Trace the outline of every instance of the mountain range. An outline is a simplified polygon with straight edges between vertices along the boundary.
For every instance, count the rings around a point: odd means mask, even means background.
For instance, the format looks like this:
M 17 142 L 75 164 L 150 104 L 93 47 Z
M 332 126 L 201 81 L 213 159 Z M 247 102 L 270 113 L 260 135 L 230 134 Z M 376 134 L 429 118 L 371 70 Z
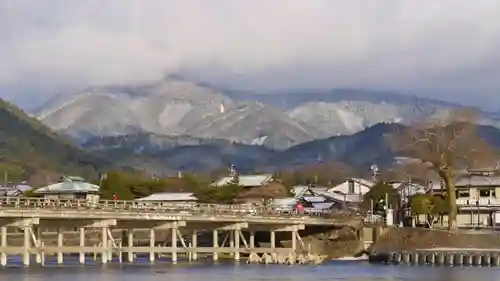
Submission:
M 340 163 L 352 168 L 357 171 L 367 171 L 371 165 L 375 164 L 381 167 L 390 167 L 395 163 L 397 155 L 392 152 L 387 141 L 387 136 L 392 133 L 401 132 L 406 125 L 391 123 L 379 123 L 362 131 L 349 136 L 335 136 L 303 143 L 284 150 L 274 150 L 263 146 L 247 145 L 220 139 L 197 139 L 189 137 L 173 137 L 142 133 L 132 135 L 108 137 L 96 137 L 83 144 L 84 148 L 95 153 L 120 162 L 124 161 L 130 163 L 138 159 L 144 163 L 155 163 L 156 171 L 184 171 L 201 172 L 231 165 L 235 165 L 239 171 L 245 172 L 254 171 L 273 171 L 290 169 L 319 164 Z M 478 134 L 490 143 L 493 147 L 500 148 L 500 130 L 491 126 L 478 126 Z
M 455 104 L 387 92 L 350 89 L 319 90 L 315 89 L 260 93 L 224 90 L 207 84 L 193 82 L 175 75 L 158 81 L 134 85 L 116 85 L 90 88 L 52 100 L 32 114 L 51 128 L 81 143 L 95 137 L 143 134 L 149 134 L 173 137 L 189 136 L 196 139 L 219 139 L 244 145 L 264 146 L 274 150 L 284 150 L 300 144 L 333 136 L 349 135 L 357 133 L 380 122 L 397 123 L 405 124 L 425 118 L 445 118 L 454 110 L 463 106 Z M 500 126 L 500 116 L 480 110 L 478 123 L 485 125 Z
M 219 137 L 207 138 L 179 134 L 174 136 L 162 135 L 149 132 L 138 132 L 107 136 L 91 136 L 81 143 L 74 143 L 47 127 L 39 121 L 29 116 L 15 106 L 0 100 L 0 169 L 24 178 L 38 175 L 46 178 L 48 174 L 75 174 L 93 177 L 110 169 L 127 169 L 131 171 L 144 170 L 151 173 L 167 175 L 179 171 L 205 172 L 234 164 L 240 172 L 250 172 L 263 171 L 270 172 L 320 164 L 328 164 L 339 163 L 359 171 L 367 171 L 370 165 L 376 164 L 382 167 L 392 165 L 397 158 L 388 147 L 387 135 L 401 130 L 406 125 L 398 123 L 379 123 L 351 135 L 334 136 L 305 142 L 283 149 L 271 148 L 264 145 L 246 144 Z M 494 126 L 478 126 L 478 134 L 493 146 L 500 149 L 500 130 Z
M 274 171 L 319 164 L 340 163 L 360 171 L 367 171 L 370 165 L 389 166 L 396 160 L 386 142 L 386 135 L 413 121 L 430 117 L 443 118 L 461 105 L 385 92 L 347 89 L 288 91 L 276 93 L 263 93 L 228 91 L 201 83 L 195 83 L 177 76 L 171 76 L 159 81 L 135 85 L 120 85 L 91 88 L 55 99 L 29 116 L 18 108 L 2 100 L 0 108 L 1 132 L 0 152 L 1 169 L 26 174 L 47 171 L 95 176 L 106 170 L 118 168 L 145 171 L 157 174 L 170 174 L 180 171 L 205 172 L 234 164 L 241 172 Z M 499 116 L 479 110 L 479 133 L 495 147 L 500 147 Z

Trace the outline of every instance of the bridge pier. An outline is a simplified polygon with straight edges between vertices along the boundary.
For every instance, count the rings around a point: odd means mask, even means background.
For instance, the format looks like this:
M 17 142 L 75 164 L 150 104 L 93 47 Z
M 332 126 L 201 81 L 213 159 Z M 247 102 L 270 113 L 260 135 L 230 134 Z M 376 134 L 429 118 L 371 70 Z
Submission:
M 102 264 L 106 264 L 108 262 L 107 245 L 108 239 L 107 232 L 108 228 L 103 226 L 101 229 L 101 262 Z
M 128 249 L 127 254 L 127 259 L 129 263 L 132 263 L 134 260 L 134 254 L 132 250 L 133 246 L 134 238 L 134 230 L 132 229 L 128 229 L 127 232 L 127 245 Z
M 81 249 L 85 247 L 85 228 L 83 227 L 79 227 L 79 245 Z M 81 251 L 79 253 L 79 263 L 81 264 L 85 264 L 85 252 Z
M 31 238 L 31 226 L 26 225 L 23 229 L 23 235 L 24 237 L 22 259 L 24 267 L 25 266 L 29 266 L 30 264 L 30 258 Z
M 1 246 L 2 246 L 0 259 L 2 266 L 5 266 L 7 263 L 9 251 L 8 250 L 8 227 L 19 229 L 22 231 L 22 244 L 21 249 L 15 251 L 15 254 L 21 254 L 22 258 L 22 263 L 25 267 L 30 265 L 31 248 L 31 243 L 34 236 L 32 228 L 33 225 L 39 225 L 39 218 L 8 218 L 0 217 L 0 226 L 1 227 L 0 234 Z
M 235 261 L 239 261 L 240 259 L 240 251 L 239 253 L 240 245 L 240 231 L 239 229 L 236 229 L 230 233 L 233 233 L 234 243 L 233 247 L 234 249 L 234 257 Z
M 35 256 L 35 260 L 37 264 L 43 264 L 43 260 L 42 255 L 43 257 L 42 250 L 42 234 L 41 229 L 39 225 L 38 224 L 35 228 L 35 245 L 37 249 Z
M 60 251 L 63 247 L 63 231 L 61 227 L 58 227 L 57 230 L 57 246 L 59 250 L 58 249 L 57 256 L 57 263 L 59 264 L 63 264 L 64 260 L 64 257 L 62 252 Z
M 153 249 L 154 249 L 156 240 L 155 239 L 155 229 L 153 228 L 152 227 L 149 231 L 149 236 L 150 240 L 149 244 L 151 248 L 151 250 L 149 254 L 149 260 L 150 262 L 154 262 L 155 260 L 155 253 Z
M 192 233 L 191 241 L 192 253 L 191 251 L 192 256 L 191 256 L 193 261 L 197 261 L 198 259 L 198 254 L 196 250 L 197 248 L 197 240 L 198 234 L 196 230 L 195 229 Z
M 171 246 L 172 250 L 171 257 L 172 263 L 176 264 L 177 262 L 177 230 L 176 226 L 172 228 L 171 239 Z
M 7 254 L 4 249 L 8 246 L 7 241 L 7 227 L 5 226 L 1 226 L 0 229 L 0 246 L 2 249 L 0 256 L 0 265 L 2 266 L 6 266 L 7 264 Z
M 216 229 L 215 228 L 212 232 L 212 246 L 214 250 L 215 250 L 219 247 L 218 243 L 218 230 Z M 218 253 L 217 251 L 214 251 L 212 255 L 212 260 L 215 262 L 219 261 L 218 260 Z
M 276 260 L 276 253 L 274 253 L 274 249 L 276 248 L 276 234 L 274 230 L 271 230 L 270 233 L 270 244 L 272 251 L 271 256 L 273 260 Z

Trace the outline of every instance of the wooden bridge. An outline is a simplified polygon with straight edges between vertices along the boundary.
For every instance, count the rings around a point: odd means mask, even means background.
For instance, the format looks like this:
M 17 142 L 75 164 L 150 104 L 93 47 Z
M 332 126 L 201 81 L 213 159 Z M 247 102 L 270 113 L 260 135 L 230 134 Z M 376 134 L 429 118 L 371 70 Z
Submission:
M 102 263 L 108 263 L 115 254 L 121 263 L 123 256 L 129 262 L 133 262 L 137 253 L 146 253 L 152 263 L 157 256 L 166 254 L 174 264 L 178 261 L 178 253 L 184 254 L 191 260 L 198 260 L 198 254 L 209 254 L 215 262 L 221 254 L 226 254 L 239 261 L 242 254 L 247 254 L 254 260 L 262 256 L 276 262 L 281 259 L 293 263 L 298 260 L 297 255 L 304 254 L 307 248 L 299 235 L 299 231 L 311 226 L 336 227 L 350 226 L 357 227 L 361 224 L 361 218 L 337 214 L 300 214 L 249 205 L 228 205 L 127 201 L 107 201 L 91 202 L 87 201 L 37 198 L 0 198 L 0 265 L 6 266 L 8 255 L 21 255 L 23 264 L 28 266 L 33 255 L 36 263 L 43 264 L 46 255 L 57 255 L 57 263 L 62 263 L 64 254 L 78 254 L 80 263 L 85 263 L 85 256 L 91 253 L 99 255 Z M 291 248 L 280 248 L 276 242 L 276 232 L 289 232 L 291 241 Z M 255 232 L 269 232 L 270 247 L 255 247 Z M 148 232 L 149 240 L 148 246 L 134 246 L 134 234 L 142 231 Z M 212 240 L 210 247 L 200 247 L 197 242 L 201 234 L 210 232 Z M 65 245 L 64 235 L 77 231 L 77 245 Z M 56 235 L 56 245 L 46 245 L 45 238 L 51 231 Z M 98 244 L 89 244 L 88 232 L 96 233 L 100 240 Z M 16 235 L 21 236 L 22 245 L 11 246 L 8 242 Z M 161 232 L 169 234 L 170 241 L 157 241 L 156 234 Z M 122 233 L 121 237 L 113 237 L 117 231 Z M 223 242 L 219 241 L 221 234 L 225 235 Z

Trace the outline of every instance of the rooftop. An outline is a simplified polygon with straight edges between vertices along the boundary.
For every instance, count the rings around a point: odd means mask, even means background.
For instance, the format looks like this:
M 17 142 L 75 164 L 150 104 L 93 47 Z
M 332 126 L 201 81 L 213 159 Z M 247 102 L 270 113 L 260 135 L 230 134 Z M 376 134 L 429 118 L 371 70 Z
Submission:
M 99 193 L 100 187 L 96 185 L 89 183 L 85 182 L 83 178 L 77 177 L 64 177 L 61 182 L 49 185 L 35 190 L 34 193 L 37 194 L 56 194 L 67 193 L 71 194 L 72 193 Z
M 500 186 L 500 176 L 490 176 L 470 175 L 472 176 L 468 176 L 460 177 L 460 178 L 456 180 L 455 185 L 458 186 Z
M 135 200 L 146 201 L 196 201 L 197 199 L 194 195 L 193 193 L 179 193 L 164 192 L 160 193 L 156 193 L 149 196 L 137 199 Z
M 274 175 L 270 174 L 262 174 L 260 175 L 240 175 L 239 178 L 239 184 L 244 187 L 254 187 L 261 186 L 271 181 Z M 226 176 L 217 181 L 212 184 L 215 186 L 221 186 L 225 185 L 230 184 L 234 177 L 230 176 Z

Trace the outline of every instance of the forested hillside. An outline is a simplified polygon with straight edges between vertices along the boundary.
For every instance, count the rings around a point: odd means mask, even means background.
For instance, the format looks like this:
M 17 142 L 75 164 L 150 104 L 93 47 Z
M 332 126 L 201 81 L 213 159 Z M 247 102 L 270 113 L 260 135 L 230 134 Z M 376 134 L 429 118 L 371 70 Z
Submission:
M 38 182 L 53 180 L 60 174 L 77 174 L 92 178 L 96 178 L 99 172 L 111 166 L 109 162 L 77 147 L 67 140 L 52 131 L 37 120 L 30 117 L 17 107 L 3 100 L 0 100 L 0 171 L 2 178 L 6 171 L 9 180 L 13 181 L 28 180 Z

